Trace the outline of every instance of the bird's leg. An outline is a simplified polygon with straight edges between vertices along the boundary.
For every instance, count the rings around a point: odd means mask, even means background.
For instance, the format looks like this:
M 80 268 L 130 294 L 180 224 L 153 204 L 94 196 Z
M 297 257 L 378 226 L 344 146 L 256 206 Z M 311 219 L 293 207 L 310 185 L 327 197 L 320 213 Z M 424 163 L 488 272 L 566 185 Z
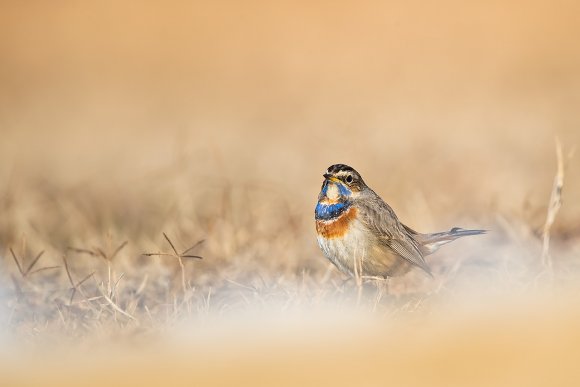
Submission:
M 374 302 L 372 311 L 375 312 L 377 307 L 380 303 L 382 299 L 385 295 L 388 295 L 389 277 L 384 278 L 376 277 L 375 276 L 374 281 L 373 281 L 375 285 L 377 290 L 376 293 L 375 302 Z
M 361 301 L 362 295 L 362 257 L 357 259 L 357 249 L 355 248 L 353 256 L 353 275 L 357 288 L 357 299 L 356 303 L 357 307 L 359 306 Z
M 354 280 L 354 278 L 350 276 L 347 277 L 342 280 L 341 285 L 341 289 L 343 289 L 344 291 L 345 286 L 349 283 Z

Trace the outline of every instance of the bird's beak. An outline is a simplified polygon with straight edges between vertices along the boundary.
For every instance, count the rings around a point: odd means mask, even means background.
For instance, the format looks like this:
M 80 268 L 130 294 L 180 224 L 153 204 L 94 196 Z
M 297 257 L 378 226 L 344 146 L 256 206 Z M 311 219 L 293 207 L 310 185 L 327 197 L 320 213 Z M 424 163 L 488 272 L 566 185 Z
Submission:
M 333 182 L 338 182 L 339 180 L 335 177 L 334 177 L 330 174 L 327 173 L 323 174 L 323 176 L 324 178 Z

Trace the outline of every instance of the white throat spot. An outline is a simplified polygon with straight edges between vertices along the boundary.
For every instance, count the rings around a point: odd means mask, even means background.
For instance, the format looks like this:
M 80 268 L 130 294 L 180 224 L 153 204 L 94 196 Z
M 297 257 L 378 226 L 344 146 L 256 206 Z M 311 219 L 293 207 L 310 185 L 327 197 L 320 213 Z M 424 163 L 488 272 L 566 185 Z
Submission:
M 329 184 L 328 188 L 327 189 L 326 195 L 329 200 L 336 200 L 339 198 L 340 194 L 339 195 L 339 190 L 336 184 Z

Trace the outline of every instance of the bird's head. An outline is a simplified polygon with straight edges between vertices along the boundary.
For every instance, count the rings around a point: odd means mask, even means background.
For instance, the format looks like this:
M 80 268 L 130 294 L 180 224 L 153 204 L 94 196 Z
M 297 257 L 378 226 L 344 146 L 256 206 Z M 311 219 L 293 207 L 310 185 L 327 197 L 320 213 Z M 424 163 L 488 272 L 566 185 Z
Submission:
M 326 200 L 329 202 L 340 202 L 349 201 L 355 199 L 366 186 L 360 174 L 350 166 L 343 164 L 336 164 L 329 167 L 323 175 L 325 179 L 323 183 L 319 198 L 319 200 Z

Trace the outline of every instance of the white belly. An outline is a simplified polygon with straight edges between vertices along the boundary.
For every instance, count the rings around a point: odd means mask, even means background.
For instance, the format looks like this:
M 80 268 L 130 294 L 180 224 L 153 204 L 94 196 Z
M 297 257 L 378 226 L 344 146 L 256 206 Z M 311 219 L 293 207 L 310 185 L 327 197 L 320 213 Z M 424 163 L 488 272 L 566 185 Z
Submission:
M 360 222 L 355 220 L 349 225 L 349 229 L 342 237 L 334 238 L 328 238 L 318 235 L 318 243 L 325 256 L 339 268 L 343 273 L 353 276 L 355 275 L 355 262 L 357 262 L 356 268 L 360 268 L 367 256 L 369 244 L 369 233 L 365 231 L 364 227 Z M 360 269 L 356 269 L 360 276 Z

